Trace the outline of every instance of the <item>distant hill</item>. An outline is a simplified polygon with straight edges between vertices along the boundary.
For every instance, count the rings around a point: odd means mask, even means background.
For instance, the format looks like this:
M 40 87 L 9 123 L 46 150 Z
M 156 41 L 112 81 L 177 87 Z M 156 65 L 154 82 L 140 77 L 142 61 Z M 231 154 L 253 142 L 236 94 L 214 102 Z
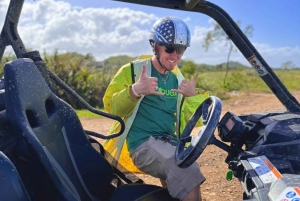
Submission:
M 119 68 L 123 65 L 130 62 L 131 61 L 135 59 L 134 57 L 130 57 L 125 55 L 119 55 L 121 56 L 116 56 L 110 57 L 107 59 L 105 59 L 105 60 L 98 63 L 99 65 L 96 67 L 103 68 L 103 67 L 110 68 Z
M 123 65 L 135 59 L 137 57 L 132 57 L 124 55 L 119 55 L 121 56 L 116 56 L 110 57 L 100 62 L 97 62 L 97 68 L 101 68 L 105 66 L 107 68 L 119 68 Z M 196 64 L 198 70 L 205 70 L 209 71 L 220 70 L 225 70 L 226 68 L 226 62 L 215 65 L 203 64 Z M 251 66 L 246 66 L 238 62 L 233 61 L 229 63 L 229 69 L 238 69 L 247 68 Z M 181 68 L 185 64 L 186 60 L 181 60 L 177 67 Z
M 195 63 L 197 71 L 221 71 L 226 70 L 227 63 L 225 62 L 215 65 L 205 64 L 199 64 Z M 247 66 L 235 61 L 231 61 L 230 63 L 229 61 L 229 69 L 239 69 L 250 68 L 250 64 L 249 66 Z M 179 68 L 182 68 L 185 64 L 187 61 L 182 59 L 178 65 Z
M 207 67 L 208 69 L 206 70 L 226 70 L 227 64 L 228 63 L 224 62 L 216 65 L 213 65 L 201 64 Z M 245 65 L 235 61 L 230 61 L 229 63 L 229 67 L 230 71 L 232 69 L 239 69 L 250 68 L 250 65 L 248 66 Z

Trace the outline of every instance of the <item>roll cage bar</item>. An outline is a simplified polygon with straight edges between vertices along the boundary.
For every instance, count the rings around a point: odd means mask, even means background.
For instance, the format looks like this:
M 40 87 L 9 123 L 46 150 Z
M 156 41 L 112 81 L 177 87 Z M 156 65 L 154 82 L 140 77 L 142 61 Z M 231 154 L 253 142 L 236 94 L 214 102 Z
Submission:
M 108 136 L 104 134 L 104 135 L 91 131 L 86 131 L 87 134 L 103 139 L 109 139 L 120 136 L 124 132 L 125 126 L 124 121 L 120 117 L 110 114 L 106 113 L 95 108 L 90 105 L 74 91 L 67 85 L 58 77 L 47 68 L 46 64 L 41 57 L 39 51 L 31 51 L 27 52 L 25 47 L 20 36 L 19 36 L 17 27 L 24 2 L 24 0 L 11 0 L 8 9 L 3 28 L 2 29 L 0 37 L 0 62 L 2 58 L 6 47 L 10 45 L 13 49 L 17 58 L 28 58 L 32 59 L 44 78 L 51 90 L 55 92 L 50 82 L 50 78 L 54 81 L 59 85 L 71 95 L 88 110 L 96 114 L 118 121 L 121 127 L 119 132 Z
M 169 9 L 201 13 L 209 16 L 215 20 L 222 28 L 228 36 L 251 65 L 279 100 L 286 108 L 289 112 L 300 112 L 300 104 L 287 89 L 255 48 L 241 30 L 227 13 L 223 9 L 208 1 L 202 0 L 127 0 L 113 0 L 116 1 L 138 4 L 145 6 L 151 6 Z M 3 28 L 0 37 L 0 59 L 2 59 L 6 46 L 11 45 L 17 58 L 30 58 L 34 61 L 47 82 L 49 76 L 57 82 L 59 82 L 58 78 L 53 75 L 47 68 L 45 64 L 39 55 L 38 51 L 27 52 L 23 43 L 18 33 L 18 29 L 17 28 L 24 0 L 11 0 L 8 10 Z M 101 113 L 102 116 L 112 117 L 109 115 Z M 113 116 L 115 118 L 119 119 Z

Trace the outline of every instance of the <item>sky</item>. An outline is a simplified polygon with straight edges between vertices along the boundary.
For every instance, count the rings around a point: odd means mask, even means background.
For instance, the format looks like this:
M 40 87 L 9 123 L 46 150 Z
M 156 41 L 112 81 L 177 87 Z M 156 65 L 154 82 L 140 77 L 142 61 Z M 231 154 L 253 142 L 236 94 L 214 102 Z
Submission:
M 169 15 L 183 19 L 191 30 L 191 45 L 183 55 L 183 59 L 191 60 L 199 64 L 203 63 L 215 65 L 226 61 L 229 48 L 224 42 L 217 41 L 212 43 L 207 52 L 203 47 L 205 37 L 208 32 L 213 30 L 214 23 L 213 19 L 201 13 L 189 12 L 151 7 L 108 0 L 66 0 L 62 1 L 54 0 L 25 0 L 18 27 L 19 34 L 26 48 L 53 53 L 56 49 L 60 52 L 73 51 L 83 54 L 92 54 L 99 62 L 111 56 L 124 55 L 135 57 L 144 54 L 152 54 L 148 39 L 151 28 L 154 22 L 161 17 Z M 300 67 L 300 17 L 299 13 L 300 1 L 296 0 L 281 1 L 277 0 L 253 0 L 249 1 L 237 0 L 210 0 L 227 12 L 234 21 L 240 21 L 242 30 L 250 24 L 253 28 L 253 34 L 248 39 L 272 68 L 280 68 L 284 62 L 291 61 L 296 67 Z M 10 0 L 0 0 L 0 26 L 3 26 L 6 11 Z M 250 66 L 246 58 L 237 50 L 231 54 L 231 61 L 237 61 L 243 64 Z M 11 48 L 7 48 L 6 53 L 12 53 Z

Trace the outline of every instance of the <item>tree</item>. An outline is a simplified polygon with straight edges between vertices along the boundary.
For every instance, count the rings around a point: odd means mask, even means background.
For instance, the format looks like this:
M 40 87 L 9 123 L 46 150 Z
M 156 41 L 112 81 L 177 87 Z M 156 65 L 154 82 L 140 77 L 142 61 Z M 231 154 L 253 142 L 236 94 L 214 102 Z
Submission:
M 291 61 L 288 61 L 281 64 L 281 69 L 286 69 L 284 70 L 288 69 L 292 69 L 295 68 L 295 64 Z
M 235 47 L 230 38 L 224 31 L 220 25 L 218 23 L 214 22 L 214 28 L 213 30 L 208 32 L 206 36 L 205 41 L 204 48 L 205 46 L 206 51 L 208 50 L 211 43 L 215 41 L 225 41 L 225 46 L 229 45 L 229 50 L 228 50 L 226 66 L 226 71 L 223 84 L 225 85 L 227 76 L 229 69 L 229 64 L 231 53 L 235 50 L 234 47 Z M 243 33 L 248 37 L 252 35 L 253 29 L 252 25 L 247 25 L 243 31 Z M 236 21 L 236 24 L 240 27 L 241 22 L 240 21 Z
M 99 73 L 94 66 L 97 64 L 94 58 L 90 54 L 82 55 L 75 52 L 70 52 L 59 54 L 57 50 L 56 50 L 53 55 L 48 55 L 45 51 L 43 56 L 46 63 L 49 69 L 54 73 L 66 84 L 72 89 L 80 96 L 93 106 L 99 106 L 99 101 L 101 98 L 97 95 L 99 91 L 99 87 L 101 84 L 98 77 Z M 70 104 L 70 105 L 76 109 L 82 108 L 81 106 L 74 97 L 60 87 L 53 83 L 56 90 L 60 97 Z M 96 83 L 94 82 L 99 81 Z
M 3 76 L 3 71 L 4 65 L 8 62 L 12 61 L 16 59 L 16 56 L 14 54 L 10 53 L 9 53 L 3 57 L 2 58 L 0 61 L 0 78 L 4 77 Z
M 185 63 L 184 61 L 183 67 L 182 65 L 181 71 L 186 78 L 188 79 L 195 74 L 196 70 L 196 64 L 192 61 L 186 61 Z

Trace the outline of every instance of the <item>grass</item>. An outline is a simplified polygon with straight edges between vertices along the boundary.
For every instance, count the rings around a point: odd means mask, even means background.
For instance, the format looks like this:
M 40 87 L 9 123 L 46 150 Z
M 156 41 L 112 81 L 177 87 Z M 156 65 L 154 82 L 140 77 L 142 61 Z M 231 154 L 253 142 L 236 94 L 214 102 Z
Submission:
M 228 99 L 228 92 L 236 91 L 243 92 L 254 92 L 271 93 L 271 90 L 269 88 L 259 76 L 257 72 L 252 68 L 243 69 L 229 70 L 227 77 L 225 85 L 224 83 L 225 71 L 206 71 L 199 73 L 198 81 L 197 82 L 197 87 L 206 90 L 211 91 L 213 95 L 218 97 L 224 100 Z M 286 70 L 276 69 L 272 69 L 277 76 L 283 83 L 288 90 L 292 93 L 295 91 L 300 91 L 300 69 L 290 69 Z M 80 118 L 100 118 L 101 116 L 93 113 L 87 110 L 75 110 Z M 192 79 L 193 76 L 189 76 L 191 77 L 187 79 Z
M 227 75 L 226 84 L 223 83 L 225 75 L 225 71 L 208 71 L 200 73 L 197 83 L 197 87 L 210 90 L 216 95 L 220 95 L 220 93 L 225 92 L 236 91 L 247 92 L 251 91 L 252 92 L 271 92 L 271 91 L 261 78 L 258 75 L 252 67 L 248 69 L 244 69 L 230 70 Z M 278 69 L 274 70 L 274 74 L 275 73 L 283 83 L 287 89 L 291 92 L 300 90 L 300 84 L 299 86 L 300 78 L 300 69 L 294 69 L 284 70 Z

